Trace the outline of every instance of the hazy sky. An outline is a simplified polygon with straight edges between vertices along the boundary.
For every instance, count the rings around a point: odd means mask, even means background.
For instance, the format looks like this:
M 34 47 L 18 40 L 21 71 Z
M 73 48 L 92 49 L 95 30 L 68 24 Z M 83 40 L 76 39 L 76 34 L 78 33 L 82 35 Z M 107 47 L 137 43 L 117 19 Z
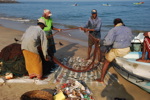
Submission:
M 142 1 L 148 1 L 146 0 L 15 0 L 18 1 L 69 1 L 73 2 L 84 1 L 92 1 L 90 2 L 95 1 L 133 1 L 137 2 Z

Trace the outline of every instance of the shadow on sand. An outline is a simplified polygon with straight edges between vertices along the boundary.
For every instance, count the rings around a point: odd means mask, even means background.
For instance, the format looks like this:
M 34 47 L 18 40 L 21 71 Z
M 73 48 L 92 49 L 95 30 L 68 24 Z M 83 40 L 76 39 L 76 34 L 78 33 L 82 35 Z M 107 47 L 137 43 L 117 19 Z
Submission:
M 77 43 L 71 43 L 73 44 L 68 44 L 70 45 L 65 46 L 62 48 L 57 50 L 55 55 L 57 56 L 55 57 L 63 58 L 68 57 L 68 54 L 71 58 L 72 57 L 76 54 L 75 53 L 78 49 Z M 61 51 L 61 55 L 60 53 Z
M 105 100 L 134 100 L 134 99 L 126 90 L 124 86 L 117 81 L 118 78 L 116 74 L 113 73 L 110 77 L 110 79 L 108 80 L 108 84 L 101 93 L 102 98 L 103 97 L 104 97 L 108 98 Z M 113 77 L 117 80 L 113 80 L 113 82 L 111 77 Z

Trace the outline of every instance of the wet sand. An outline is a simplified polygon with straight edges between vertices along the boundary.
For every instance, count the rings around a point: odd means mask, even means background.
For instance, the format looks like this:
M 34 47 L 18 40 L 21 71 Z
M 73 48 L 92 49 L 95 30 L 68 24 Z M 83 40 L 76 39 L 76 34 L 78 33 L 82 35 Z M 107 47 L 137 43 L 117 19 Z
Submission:
M 150 94 L 143 90 L 137 86 L 129 82 L 123 78 L 122 78 L 112 67 L 108 70 L 117 77 L 119 82 L 114 82 L 105 86 L 103 85 L 96 86 L 92 84 L 87 84 L 93 93 L 96 100 L 114 100 L 114 98 L 124 98 L 127 100 L 149 100 L 150 98 Z M 20 96 L 24 93 L 28 91 L 35 90 L 49 90 L 54 88 L 56 84 L 49 82 L 49 84 L 42 85 L 38 85 L 26 83 L 8 83 L 4 84 L 0 83 L 0 100 L 19 100 Z M 87 47 L 86 46 L 82 46 L 77 43 L 70 42 L 63 40 L 62 40 L 55 38 L 57 53 L 54 55 L 58 58 L 62 58 L 70 56 L 70 57 L 74 56 L 78 57 L 77 56 L 81 57 L 86 58 Z M 23 33 L 23 31 L 20 31 L 0 26 L 0 50 L 4 47 L 10 44 L 15 42 L 14 39 L 15 38 L 20 39 Z M 59 42 L 63 43 L 63 46 L 59 45 Z

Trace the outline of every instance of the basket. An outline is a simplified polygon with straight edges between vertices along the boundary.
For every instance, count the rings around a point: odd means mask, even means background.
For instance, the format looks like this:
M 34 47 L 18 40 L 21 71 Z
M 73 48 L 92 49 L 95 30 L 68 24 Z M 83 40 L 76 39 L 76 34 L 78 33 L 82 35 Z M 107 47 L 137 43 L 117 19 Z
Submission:
M 51 94 L 48 92 L 40 90 L 32 90 L 34 91 L 29 91 L 25 93 L 21 96 L 20 100 L 53 100 L 53 98 L 52 94 Z
M 143 47 L 143 44 L 140 39 L 135 39 L 134 40 L 131 44 L 132 44 L 130 48 L 132 52 L 133 51 L 138 52 L 142 51 Z M 136 40 L 139 42 L 135 42 L 135 40 Z

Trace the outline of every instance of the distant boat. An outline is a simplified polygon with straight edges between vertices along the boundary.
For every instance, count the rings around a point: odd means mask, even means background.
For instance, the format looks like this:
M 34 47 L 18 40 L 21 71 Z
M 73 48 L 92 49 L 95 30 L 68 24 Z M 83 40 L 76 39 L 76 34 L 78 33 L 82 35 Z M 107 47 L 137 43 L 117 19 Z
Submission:
M 76 3 L 71 6 L 78 6 L 78 4 Z
M 108 4 L 101 4 L 104 6 L 111 6 L 111 5 L 107 3 Z
M 136 3 L 132 3 L 136 5 L 144 4 L 144 2 L 138 2 Z

